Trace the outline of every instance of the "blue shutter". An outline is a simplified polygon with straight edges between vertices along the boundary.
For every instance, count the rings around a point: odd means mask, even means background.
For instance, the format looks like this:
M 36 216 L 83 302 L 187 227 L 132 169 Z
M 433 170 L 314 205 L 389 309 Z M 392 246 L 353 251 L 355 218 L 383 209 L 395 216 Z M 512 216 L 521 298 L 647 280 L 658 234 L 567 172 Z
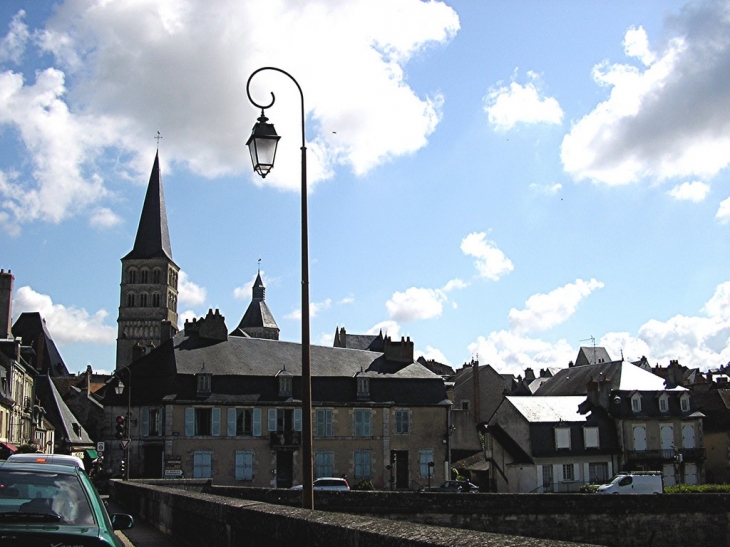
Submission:
M 143 437 L 149 436 L 149 423 L 150 413 L 148 408 L 142 408 L 142 420 L 141 433 Z
M 236 408 L 227 408 L 227 436 L 236 436 Z
M 221 408 L 217 407 L 213 407 L 211 415 L 212 417 L 212 421 L 211 434 L 214 436 L 220 436 L 221 432 Z
M 277 427 L 277 410 L 274 408 L 270 408 L 268 411 L 268 431 L 276 431 Z
M 253 408 L 253 436 L 258 437 L 262 436 L 262 426 L 261 422 L 262 418 L 262 413 L 261 408 Z
M 302 410 L 301 408 L 297 408 L 295 409 L 294 410 L 294 430 L 299 432 L 302 431 Z
M 195 432 L 195 409 L 191 407 L 187 407 L 185 410 L 185 435 L 188 437 L 194 436 Z

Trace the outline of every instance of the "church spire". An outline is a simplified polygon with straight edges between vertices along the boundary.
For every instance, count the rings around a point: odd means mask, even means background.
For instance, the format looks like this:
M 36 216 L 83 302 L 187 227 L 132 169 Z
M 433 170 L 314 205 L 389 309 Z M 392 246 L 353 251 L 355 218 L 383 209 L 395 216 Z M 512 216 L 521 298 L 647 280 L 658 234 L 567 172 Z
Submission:
M 163 189 L 159 165 L 159 152 L 157 152 L 155 158 L 146 194 L 135 241 L 133 249 L 124 259 L 166 258 L 172 261 L 172 254 L 168 229 Z

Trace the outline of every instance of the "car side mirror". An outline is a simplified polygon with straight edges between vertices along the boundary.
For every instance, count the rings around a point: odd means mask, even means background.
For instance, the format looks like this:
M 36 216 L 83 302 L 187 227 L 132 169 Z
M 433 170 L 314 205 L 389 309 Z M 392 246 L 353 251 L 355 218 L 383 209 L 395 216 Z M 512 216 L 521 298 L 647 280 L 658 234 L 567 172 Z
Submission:
M 111 515 L 111 520 L 114 530 L 124 530 L 133 528 L 134 524 L 134 520 L 131 515 L 127 514 L 116 513 L 116 514 Z

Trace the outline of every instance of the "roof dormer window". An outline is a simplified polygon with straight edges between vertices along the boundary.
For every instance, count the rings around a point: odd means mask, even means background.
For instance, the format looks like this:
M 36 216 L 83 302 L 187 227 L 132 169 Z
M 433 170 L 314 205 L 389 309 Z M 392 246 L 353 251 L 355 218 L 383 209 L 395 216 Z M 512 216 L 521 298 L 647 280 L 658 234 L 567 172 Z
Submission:
M 633 412 L 636 413 L 641 412 L 642 408 L 641 398 L 641 394 L 639 393 L 634 393 L 631 398 L 631 407 Z
M 285 368 L 277 374 L 279 386 L 279 397 L 291 397 L 293 389 L 293 378 L 291 374 Z
M 369 378 L 362 376 L 357 376 L 356 381 L 357 379 L 357 397 L 360 399 L 365 399 L 370 397 L 370 391 Z
M 689 394 L 685 393 L 680 397 L 680 404 L 682 412 L 688 412 L 690 409 L 690 398 Z
M 668 403 L 669 399 L 668 394 L 664 393 L 660 395 L 659 400 L 659 408 L 660 412 L 664 413 L 668 412 L 669 408 L 669 404 Z
M 204 369 L 200 372 L 196 374 L 197 390 L 197 397 L 206 397 L 210 396 L 212 389 L 212 374 L 205 372 Z

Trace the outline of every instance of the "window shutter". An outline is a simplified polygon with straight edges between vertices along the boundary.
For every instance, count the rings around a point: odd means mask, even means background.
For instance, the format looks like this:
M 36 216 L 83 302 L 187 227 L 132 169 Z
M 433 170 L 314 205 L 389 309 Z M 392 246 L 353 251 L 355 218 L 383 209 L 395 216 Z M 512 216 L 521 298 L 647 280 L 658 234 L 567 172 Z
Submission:
M 359 410 L 355 410 L 355 425 L 354 429 L 355 429 L 354 433 L 356 437 L 363 436 L 363 411 Z
M 150 413 L 148 408 L 142 408 L 142 419 L 141 432 L 142 436 L 149 436 L 149 423 Z
M 245 476 L 244 469 L 244 452 L 240 451 L 235 451 L 235 480 L 244 480 Z
M 227 436 L 236 436 L 236 408 L 227 408 Z
M 192 407 L 187 407 L 185 410 L 185 435 L 188 437 L 194 436 L 195 430 L 195 409 Z
M 220 436 L 221 432 L 221 409 L 218 407 L 214 407 L 211 414 L 212 416 L 212 421 L 211 434 L 214 436 Z
M 294 410 L 294 430 L 297 431 L 302 431 L 302 410 L 301 408 L 297 408 L 295 409 Z
M 331 410 L 325 410 L 325 428 L 326 436 L 331 437 L 329 436 L 333 436 L 333 423 L 332 425 L 333 414 Z
M 274 408 L 270 408 L 268 411 L 268 431 L 276 431 L 277 427 L 277 410 Z
M 261 422 L 262 418 L 262 412 L 260 408 L 253 408 L 253 436 L 258 437 L 262 436 L 262 426 Z

